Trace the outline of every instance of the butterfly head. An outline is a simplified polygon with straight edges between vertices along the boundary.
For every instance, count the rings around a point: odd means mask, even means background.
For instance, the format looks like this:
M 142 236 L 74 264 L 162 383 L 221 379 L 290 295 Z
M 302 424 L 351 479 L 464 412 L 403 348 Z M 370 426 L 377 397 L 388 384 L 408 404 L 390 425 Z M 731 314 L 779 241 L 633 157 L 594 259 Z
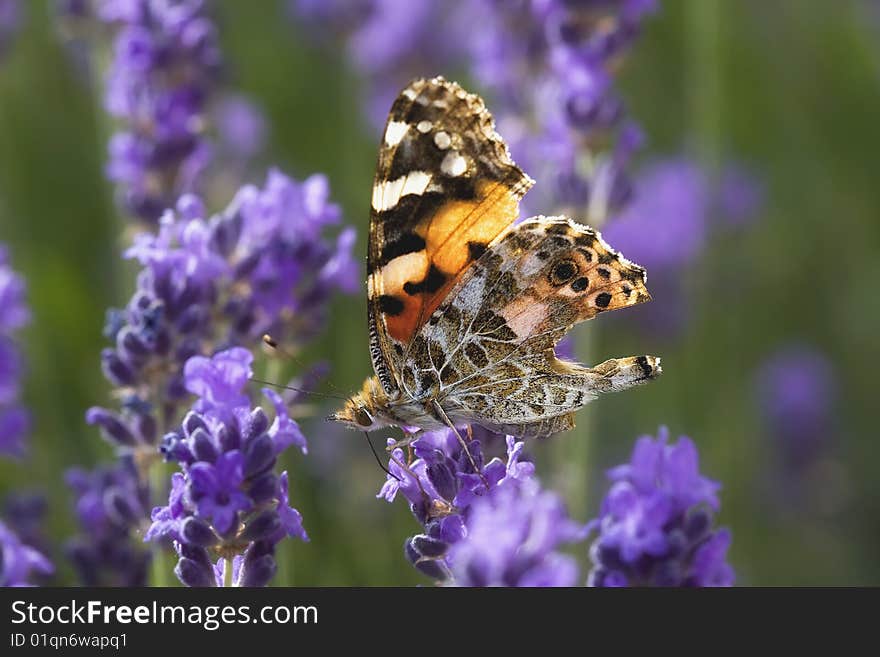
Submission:
M 341 409 L 328 418 L 332 420 L 339 422 L 353 429 L 367 432 L 387 426 L 389 422 L 384 419 L 380 411 L 386 401 L 386 397 L 381 386 L 374 377 L 366 381 L 362 390 L 347 400 Z

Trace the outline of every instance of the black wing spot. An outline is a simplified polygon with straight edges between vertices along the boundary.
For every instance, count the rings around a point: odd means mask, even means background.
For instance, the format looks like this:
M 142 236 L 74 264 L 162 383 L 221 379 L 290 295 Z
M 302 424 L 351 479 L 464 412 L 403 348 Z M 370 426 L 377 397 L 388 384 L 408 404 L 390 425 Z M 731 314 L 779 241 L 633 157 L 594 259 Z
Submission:
M 468 241 L 468 248 L 469 258 L 472 260 L 476 260 L 480 258 L 487 249 L 487 245 L 484 243 L 472 241 Z
M 409 232 L 399 237 L 397 240 L 386 245 L 382 251 L 381 260 L 382 265 L 386 264 L 396 258 L 410 253 L 422 251 L 426 245 L 425 240 L 420 236 L 413 232 Z
M 652 377 L 654 373 L 654 369 L 648 360 L 647 356 L 639 356 L 637 359 L 637 363 L 646 377 Z
M 560 286 L 572 279 L 576 275 L 578 270 L 577 265 L 573 260 L 565 259 L 554 264 L 550 273 L 549 280 L 553 285 Z
M 392 316 L 396 316 L 403 312 L 405 306 L 403 302 L 395 296 L 389 295 L 381 295 L 378 300 L 380 311 L 385 314 Z
M 575 292 L 581 292 L 587 289 L 590 280 L 586 277 L 580 277 L 573 282 L 570 287 Z
M 578 234 L 574 239 L 574 243 L 578 246 L 588 247 L 592 246 L 595 240 L 594 236 L 590 234 Z
M 604 292 L 597 295 L 595 302 L 598 307 L 603 308 L 607 308 L 611 301 L 612 297 L 610 293 Z
M 448 277 L 434 265 L 432 263 L 428 273 L 423 280 L 417 283 L 409 282 L 405 283 L 403 288 L 406 293 L 411 296 L 423 293 L 433 294 L 443 287 Z
M 598 267 L 597 270 L 600 276 L 608 281 L 611 277 L 611 272 L 608 268 L 604 267 Z
M 546 234 L 567 235 L 569 231 L 569 225 L 562 223 L 554 223 L 547 226 L 545 230 Z

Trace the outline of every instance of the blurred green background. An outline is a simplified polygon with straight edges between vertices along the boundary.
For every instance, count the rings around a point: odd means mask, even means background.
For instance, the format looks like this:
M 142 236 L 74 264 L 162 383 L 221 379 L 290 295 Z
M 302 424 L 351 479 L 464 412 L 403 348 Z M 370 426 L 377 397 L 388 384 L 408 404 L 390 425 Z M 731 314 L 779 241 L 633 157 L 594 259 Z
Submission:
M 656 353 L 663 357 L 664 377 L 653 385 L 601 400 L 578 414 L 578 430 L 530 448 L 546 484 L 564 493 L 575 518 L 595 517 L 604 487 L 603 470 L 625 460 L 637 435 L 654 432 L 662 424 L 697 441 L 703 473 L 723 483 L 720 522 L 734 530 L 730 559 L 742 585 L 880 584 L 880 437 L 876 417 L 880 347 L 880 186 L 876 182 L 880 152 L 880 13 L 867 2 L 682 2 L 663 0 L 619 78 L 629 109 L 648 135 L 647 155 L 689 152 L 710 166 L 724 158 L 747 162 L 765 189 L 765 204 L 753 227 L 715 239 L 686 277 L 693 317 L 675 340 L 631 330 L 608 330 L 602 320 L 574 329 L 595 362 L 625 354 Z M 0 463 L 0 494 L 31 487 L 46 491 L 51 502 L 47 533 L 58 542 L 76 529 L 61 473 L 72 464 L 88 465 L 111 458 L 111 451 L 82 417 L 87 407 L 110 399 L 98 365 L 105 308 L 124 304 L 133 289 L 133 270 L 120 259 L 124 225 L 103 172 L 108 124 L 101 105 L 101 88 L 61 43 L 43 2 L 28 2 L 27 23 L 0 65 L 0 241 L 8 244 L 14 266 L 26 277 L 34 320 L 23 337 L 28 365 L 25 400 L 36 418 L 27 460 Z M 232 72 L 232 85 L 261 103 L 270 123 L 267 160 L 296 177 L 324 171 L 349 223 L 357 226 L 362 254 L 377 135 L 361 113 L 359 81 L 343 60 L 304 42 L 272 2 L 245 3 L 230 1 L 216 3 L 222 44 Z M 313 453 L 288 455 L 292 502 L 303 514 L 311 542 L 284 545 L 281 582 L 297 585 L 381 585 L 426 583 L 402 557 L 403 540 L 419 528 L 404 504 L 373 499 L 384 478 L 358 433 L 346 433 L 321 421 L 328 408 L 315 408 L 315 419 L 302 419 Z M 791 341 L 811 344 L 831 359 L 838 389 L 833 432 L 815 470 L 798 478 L 794 495 L 781 500 L 774 483 L 781 477 L 771 437 L 761 426 L 754 374 L 770 353 Z M 363 300 L 337 300 L 327 333 L 304 356 L 333 364 L 329 380 L 340 390 L 353 391 L 370 371 Z M 73 583 L 71 572 L 57 552 L 58 582 Z

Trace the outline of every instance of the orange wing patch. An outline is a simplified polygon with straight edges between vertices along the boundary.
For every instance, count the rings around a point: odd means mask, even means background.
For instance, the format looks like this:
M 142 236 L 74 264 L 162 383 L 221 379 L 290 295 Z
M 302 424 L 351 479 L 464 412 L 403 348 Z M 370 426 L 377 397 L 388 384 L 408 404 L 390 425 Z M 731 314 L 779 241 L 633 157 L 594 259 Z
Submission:
M 415 227 L 413 232 L 424 240 L 425 246 L 422 250 L 405 254 L 392 259 L 378 272 L 377 291 L 385 300 L 386 309 L 398 311 L 386 313 L 386 324 L 389 336 L 406 345 L 436 309 L 472 263 L 484 252 L 488 245 L 514 221 L 518 212 L 518 197 L 502 183 L 478 183 L 476 200 L 451 200 L 441 206 L 433 216 L 427 218 Z

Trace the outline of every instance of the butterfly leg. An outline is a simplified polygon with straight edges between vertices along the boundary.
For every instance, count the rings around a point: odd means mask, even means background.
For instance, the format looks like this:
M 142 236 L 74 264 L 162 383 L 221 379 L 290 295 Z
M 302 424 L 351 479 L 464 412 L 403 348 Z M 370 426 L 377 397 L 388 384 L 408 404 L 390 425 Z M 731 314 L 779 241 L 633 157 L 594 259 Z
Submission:
M 610 359 L 588 370 L 589 386 L 594 392 L 609 392 L 623 390 L 634 386 L 643 384 L 659 376 L 662 372 L 659 357 L 646 355 L 644 356 Z
M 489 484 L 476 464 L 466 442 L 440 405 L 436 399 L 432 399 L 429 405 L 436 418 L 444 423 L 452 430 L 462 447 L 474 472 L 478 474 L 487 490 L 489 489 Z

